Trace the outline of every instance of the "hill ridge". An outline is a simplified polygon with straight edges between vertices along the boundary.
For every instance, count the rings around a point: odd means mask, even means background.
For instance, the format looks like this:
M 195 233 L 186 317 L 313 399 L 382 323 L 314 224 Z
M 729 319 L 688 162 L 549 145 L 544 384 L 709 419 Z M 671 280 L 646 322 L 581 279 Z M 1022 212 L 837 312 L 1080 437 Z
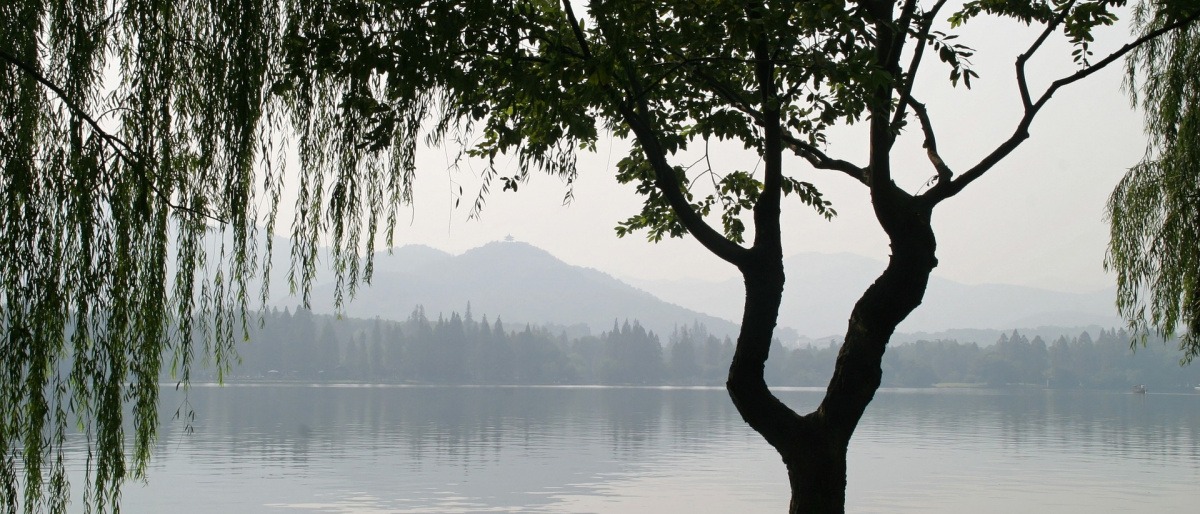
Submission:
M 494 241 L 458 254 L 423 252 L 420 262 L 400 262 L 403 257 L 413 252 L 408 245 L 389 252 L 379 252 L 374 255 L 376 270 L 371 285 L 360 287 L 356 298 L 345 306 L 345 314 L 354 317 L 403 319 L 419 304 L 429 313 L 459 311 L 469 303 L 474 311 L 513 322 L 570 326 L 584 323 L 594 332 L 606 331 L 613 321 L 637 320 L 646 328 L 667 338 L 676 326 L 701 322 L 713 335 L 736 335 L 737 327 L 734 323 L 660 299 L 651 293 L 622 281 L 604 271 L 565 263 L 545 250 L 528 243 L 513 241 Z M 312 299 L 314 312 L 333 312 L 331 286 L 327 281 L 314 285 Z

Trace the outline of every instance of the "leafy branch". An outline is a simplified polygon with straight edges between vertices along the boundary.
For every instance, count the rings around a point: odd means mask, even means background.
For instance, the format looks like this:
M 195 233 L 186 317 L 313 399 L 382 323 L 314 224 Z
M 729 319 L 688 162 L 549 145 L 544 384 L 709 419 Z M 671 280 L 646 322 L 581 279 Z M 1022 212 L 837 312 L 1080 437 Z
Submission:
M 81 119 L 110 147 L 120 160 L 125 162 L 142 176 L 142 183 L 157 195 L 163 203 L 173 209 L 224 224 L 225 221 L 206 212 L 198 210 L 173 202 L 168 194 L 161 190 L 154 181 L 144 175 L 146 167 L 143 165 L 146 158 L 121 138 L 105 130 L 100 124 L 98 120 L 93 117 L 63 89 L 29 64 L 0 48 L 0 58 L 14 66 L 49 90 L 75 115 Z

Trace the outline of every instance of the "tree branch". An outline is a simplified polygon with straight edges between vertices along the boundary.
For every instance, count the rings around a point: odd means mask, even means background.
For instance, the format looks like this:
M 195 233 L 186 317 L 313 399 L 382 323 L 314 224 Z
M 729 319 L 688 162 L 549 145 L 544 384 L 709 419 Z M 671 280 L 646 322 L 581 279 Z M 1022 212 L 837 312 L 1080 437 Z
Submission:
M 860 182 L 865 183 L 865 170 L 847 161 L 831 158 L 813 145 L 800 139 L 785 128 L 781 127 L 781 140 L 797 155 L 809 161 L 815 168 L 822 169 L 840 171 Z M 764 122 L 763 113 L 756 109 L 736 91 L 717 80 L 697 66 L 691 66 L 691 72 L 716 95 L 724 99 L 734 107 L 748 116 L 759 126 L 763 126 Z M 669 49 L 677 58 L 690 62 L 703 62 L 703 59 L 690 58 L 680 54 L 677 50 Z M 777 65 L 780 61 L 770 60 Z
M 119 159 L 125 162 L 135 170 L 145 170 L 144 161 L 153 159 L 147 159 L 119 137 L 110 133 L 101 127 L 98 121 L 94 118 L 64 90 L 31 65 L 0 48 L 0 58 L 16 67 L 52 92 L 69 110 L 89 125 L 92 129 L 116 154 Z M 165 205 L 175 210 L 206 218 L 222 224 L 226 223 L 221 218 L 172 202 L 168 195 L 141 172 L 142 178 L 148 188 L 155 193 Z
M 127 143 L 120 138 L 109 133 L 100 126 L 99 122 L 88 114 L 85 109 L 77 103 L 60 87 L 42 74 L 32 66 L 0 48 L 0 57 L 18 68 L 48 89 L 53 92 L 66 107 L 86 122 L 117 154 L 123 160 L 132 165 L 137 163 L 126 154 L 138 154 Z
M 928 158 L 935 168 L 939 182 L 947 182 L 951 180 L 953 175 L 952 170 L 945 164 L 938 151 L 935 133 L 925 105 L 914 98 L 910 95 L 906 95 L 906 104 L 912 107 L 913 111 L 918 116 L 925 139 L 923 146 L 926 150 Z
M 685 228 L 707 249 L 719 258 L 737 266 L 744 263 L 748 254 L 748 250 L 730 240 L 710 226 L 689 203 L 679 183 L 675 178 L 675 170 L 667 161 L 664 151 L 653 129 L 643 115 L 626 103 L 621 103 L 619 108 L 625 122 L 637 138 L 647 159 L 654 171 L 654 184 L 663 194 Z
M 1024 53 L 1018 55 L 1015 63 L 1016 69 L 1016 77 L 1023 105 L 1026 110 L 1031 108 L 1032 104 L 1025 73 L 1025 67 L 1026 63 L 1040 47 L 1048 37 L 1066 18 L 1074 4 L 1076 0 L 1071 0 L 1062 9 L 1058 16 L 1048 24 L 1039 36 Z
M 1029 137 L 1028 130 L 1037 114 L 1059 89 L 1083 79 L 1104 68 L 1138 47 L 1167 33 L 1194 24 L 1200 17 L 1200 10 L 1189 16 L 1150 32 L 1126 44 L 1091 66 L 1052 82 L 1037 100 L 1026 105 L 1024 114 L 1011 136 L 974 166 L 952 181 L 940 182 L 921 196 L 928 202 L 935 204 L 958 193 L 972 182 L 994 167 L 999 162 L 1007 156 Z M 1038 43 L 1030 48 L 1035 50 Z
M 763 190 L 754 207 L 755 241 L 753 247 L 771 253 L 780 252 L 780 207 L 782 192 L 782 158 L 781 101 L 777 94 L 775 79 L 775 66 L 772 60 L 769 34 L 764 25 L 762 31 L 755 36 L 758 40 L 754 46 L 755 72 L 763 114 L 760 123 L 765 134 L 762 151 L 764 162 Z M 761 20 L 762 11 L 766 9 L 765 5 L 759 3 L 748 9 L 748 17 Z
M 634 134 L 641 146 L 646 159 L 653 169 L 655 187 L 661 191 L 683 226 L 703 246 L 719 258 L 737 266 L 745 263 L 749 255 L 748 250 L 727 238 L 707 223 L 688 201 L 680 182 L 676 179 L 675 170 L 667 160 L 666 153 L 648 117 L 649 108 L 646 104 L 645 92 L 633 70 L 633 61 L 623 54 L 630 91 L 626 92 L 611 86 L 610 93 L 622 119 Z M 569 6 L 569 2 L 564 2 L 568 16 L 581 45 L 585 45 L 586 41 Z M 604 25 L 599 25 L 602 36 L 611 44 L 614 39 L 605 32 Z
M 868 96 L 867 107 L 869 115 L 870 156 L 868 168 L 867 184 L 872 190 L 891 183 L 891 162 L 890 153 L 896 139 L 890 119 L 893 94 L 895 90 L 894 80 L 874 86 Z M 893 77 L 899 76 L 899 53 L 895 47 L 895 29 L 892 3 L 887 0 L 864 2 L 875 30 L 874 54 L 876 65 Z
M 947 0 L 939 0 L 930 11 L 924 14 L 921 21 L 920 30 L 917 36 L 917 44 L 905 75 L 906 79 L 898 92 L 901 102 L 893 116 L 892 126 L 897 127 L 906 115 L 907 99 L 909 99 L 914 85 L 919 66 L 922 61 L 924 51 L 927 46 L 926 39 L 938 12 L 946 4 Z
M 740 94 L 703 71 L 702 67 L 693 65 L 693 63 L 713 62 L 712 59 L 689 57 L 683 54 L 674 48 L 666 48 L 667 51 L 682 62 L 687 64 L 693 74 L 708 86 L 710 90 L 733 105 L 737 109 L 750 116 L 757 124 L 761 124 L 762 114 L 756 109 Z M 744 60 L 737 60 L 742 63 L 749 63 Z
M 564 0 L 562 4 L 572 30 L 575 37 L 580 46 L 585 60 L 590 60 L 592 57 L 589 44 L 578 20 L 573 10 L 570 0 Z
M 816 168 L 830 170 L 839 171 L 861 183 L 866 184 L 866 173 L 863 168 L 844 160 L 831 158 L 815 146 L 798 138 L 789 132 L 784 130 L 781 136 L 783 142 L 797 155 L 805 159 Z
M 896 55 L 896 63 L 898 68 L 899 61 L 907 38 L 909 25 L 918 7 L 918 0 L 905 0 L 901 12 L 899 19 L 894 23 L 896 31 L 893 37 L 893 51 Z

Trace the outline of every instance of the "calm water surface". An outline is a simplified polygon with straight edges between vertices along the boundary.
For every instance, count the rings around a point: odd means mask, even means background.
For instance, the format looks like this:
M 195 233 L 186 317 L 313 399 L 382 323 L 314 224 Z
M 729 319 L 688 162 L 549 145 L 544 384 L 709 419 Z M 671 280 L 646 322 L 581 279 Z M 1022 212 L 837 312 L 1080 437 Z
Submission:
M 181 422 L 166 421 L 148 483 L 125 486 L 124 513 L 471 513 L 494 512 L 594 513 L 785 513 L 788 495 L 784 466 L 772 450 L 741 422 L 722 389 L 392 387 L 259 385 L 193 388 L 189 400 L 197 415 L 189 435 Z M 848 511 L 860 513 L 1000 513 L 1195 512 L 1200 501 L 1200 395 L 958 390 L 881 390 L 858 430 L 850 448 Z M 820 400 L 820 391 L 783 390 L 779 396 L 798 409 L 810 409 Z M 180 399 L 168 399 L 163 409 L 173 413 Z

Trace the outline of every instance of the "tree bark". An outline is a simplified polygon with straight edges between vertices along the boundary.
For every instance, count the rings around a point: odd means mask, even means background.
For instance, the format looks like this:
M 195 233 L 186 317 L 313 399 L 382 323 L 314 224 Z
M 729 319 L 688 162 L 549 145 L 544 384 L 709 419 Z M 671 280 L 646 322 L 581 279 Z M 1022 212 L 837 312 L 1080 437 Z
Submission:
M 885 348 L 897 325 L 921 303 L 931 271 L 936 265 L 936 244 L 930 221 L 931 207 L 897 189 L 884 188 L 876 195 L 876 212 L 891 241 L 892 254 L 887 267 L 855 305 L 825 398 L 817 410 L 801 417 L 772 394 L 764 380 L 764 368 L 779 310 L 785 278 L 781 255 L 757 256 L 741 267 L 746 287 L 746 303 L 738 341 L 727 384 L 729 393 L 742 418 L 779 452 L 788 470 L 791 493 L 790 513 L 841 513 L 845 511 L 846 461 L 849 440 L 882 380 L 881 363 Z

